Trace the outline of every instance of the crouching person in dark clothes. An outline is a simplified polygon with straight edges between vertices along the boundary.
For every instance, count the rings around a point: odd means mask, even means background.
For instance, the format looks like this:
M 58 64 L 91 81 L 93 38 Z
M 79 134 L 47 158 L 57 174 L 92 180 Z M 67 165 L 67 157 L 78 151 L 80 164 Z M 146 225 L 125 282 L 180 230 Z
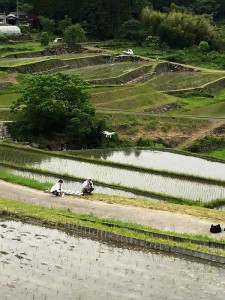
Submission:
M 63 180 L 60 179 L 56 184 L 52 186 L 51 190 L 50 190 L 53 195 L 55 196 L 59 196 L 64 197 L 65 194 L 63 188 L 62 189 L 63 184 Z
M 93 183 L 91 179 L 91 177 L 88 177 L 86 181 L 83 182 L 82 189 L 83 194 L 91 194 L 94 189 Z

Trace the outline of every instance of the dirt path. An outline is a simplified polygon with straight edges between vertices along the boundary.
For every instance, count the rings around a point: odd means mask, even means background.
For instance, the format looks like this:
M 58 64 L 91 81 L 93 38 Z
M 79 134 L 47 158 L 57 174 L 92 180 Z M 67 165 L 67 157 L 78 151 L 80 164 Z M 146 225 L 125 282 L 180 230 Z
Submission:
M 211 223 L 210 221 L 196 218 L 188 215 L 178 214 L 162 211 L 139 208 L 121 205 L 104 203 L 105 202 L 91 201 L 87 200 L 87 198 L 70 196 L 65 196 L 64 198 L 54 197 L 50 194 L 39 191 L 26 187 L 6 182 L 0 180 L 1 194 L 1 198 L 12 199 L 27 203 L 32 204 L 59 209 L 65 209 L 69 208 L 72 212 L 83 214 L 88 214 L 102 218 L 106 218 L 117 219 L 134 223 L 145 225 L 167 231 L 172 231 L 190 233 L 202 234 L 221 239 L 225 239 L 225 231 L 215 235 L 211 234 L 209 230 Z M 225 227 L 225 222 L 221 225 Z

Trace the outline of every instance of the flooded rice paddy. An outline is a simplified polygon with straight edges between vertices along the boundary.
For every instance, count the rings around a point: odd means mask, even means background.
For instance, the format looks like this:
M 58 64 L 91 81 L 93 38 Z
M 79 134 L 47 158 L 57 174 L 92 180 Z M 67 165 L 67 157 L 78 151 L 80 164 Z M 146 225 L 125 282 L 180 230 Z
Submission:
M 186 179 L 182 179 L 159 175 L 149 173 L 95 164 L 88 162 L 82 162 L 67 158 L 64 158 L 20 150 L 17 150 L 8 148 L 0 147 L 0 153 L 1 161 L 6 161 L 13 164 L 17 164 L 54 172 L 59 174 L 60 177 L 65 174 L 81 178 L 86 178 L 90 176 L 95 180 L 109 184 L 114 184 L 124 186 L 130 188 L 134 188 L 150 192 L 194 200 L 209 201 L 214 199 L 225 198 L 225 188 L 220 185 L 214 185 L 195 181 L 190 181 Z
M 174 153 L 166 151 L 150 150 L 128 149 L 124 150 L 116 150 L 112 151 L 108 150 L 101 150 L 71 151 L 67 151 L 68 154 L 78 155 L 90 158 L 121 163 L 126 164 L 158 170 L 163 170 L 178 173 L 193 175 L 209 178 L 225 180 L 225 164 L 223 163 L 211 161 L 206 159 L 192 156 L 188 156 L 183 154 Z
M 94 187 L 95 187 L 96 192 L 100 194 L 104 194 L 115 195 L 130 198 L 143 198 L 155 201 L 161 201 L 152 197 L 147 197 L 145 194 L 144 196 L 137 193 L 131 192 L 116 188 L 112 188 L 100 185 L 95 183 Z M 1 168 L 8 173 L 12 174 L 26 178 L 37 180 L 37 181 L 46 183 L 50 183 L 52 184 L 56 182 L 56 177 L 39 174 L 27 171 L 19 170 L 8 168 Z M 66 180 L 64 183 L 64 189 L 76 192 L 81 192 L 82 188 L 82 182 L 77 180 Z
M 200 260 L 189 260 L 185 257 L 172 255 L 163 252 L 159 252 L 137 248 L 121 246 L 112 243 L 108 244 L 80 236 L 70 235 L 60 231 L 27 224 L 19 222 L 0 220 L 0 287 L 1 299 L 8 300 L 28 300 L 32 299 L 45 300 L 50 299 L 59 300 L 66 299 L 121 300 L 160 299 L 187 300 L 191 299 L 218 300 L 224 299 L 225 271 L 224 265 L 206 263 Z

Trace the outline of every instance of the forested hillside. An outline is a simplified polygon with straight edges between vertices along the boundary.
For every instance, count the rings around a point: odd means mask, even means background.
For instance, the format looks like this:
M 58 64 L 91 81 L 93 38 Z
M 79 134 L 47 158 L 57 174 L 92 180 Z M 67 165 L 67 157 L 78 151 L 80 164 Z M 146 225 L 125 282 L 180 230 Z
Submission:
M 0 12 L 7 12 L 16 11 L 16 4 L 18 4 L 18 9 L 31 14 L 33 19 L 37 16 L 43 16 L 56 21 L 63 20 L 67 16 L 72 19 L 72 23 L 80 23 L 85 29 L 89 35 L 101 39 L 113 38 L 117 36 L 123 23 L 129 20 L 134 19 L 138 20 L 140 17 L 142 9 L 148 6 L 165 13 L 174 10 L 182 12 L 198 14 L 209 14 L 212 21 L 222 20 L 225 15 L 225 9 L 224 0 L 140 0 L 66 0 L 55 0 L 53 5 L 53 0 L 22 0 L 18 1 L 14 0 L 1 0 L 0 5 Z

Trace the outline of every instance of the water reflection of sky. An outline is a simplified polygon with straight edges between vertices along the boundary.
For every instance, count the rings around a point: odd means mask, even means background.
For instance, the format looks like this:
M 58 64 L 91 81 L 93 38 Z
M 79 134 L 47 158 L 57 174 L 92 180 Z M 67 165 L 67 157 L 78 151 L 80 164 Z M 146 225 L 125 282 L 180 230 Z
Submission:
M 95 191 L 100 194 L 105 194 L 114 195 L 131 198 L 143 198 L 155 201 L 159 201 L 161 200 L 155 199 L 153 198 L 155 197 L 149 197 L 126 191 L 119 189 L 107 187 L 95 183 Z M 57 179 L 55 177 L 51 176 L 44 175 L 26 171 L 19 170 L 8 168 L 4 168 L 5 171 L 12 174 L 26 178 L 37 180 L 37 181 L 42 182 L 54 184 L 55 183 Z M 79 181 L 73 180 L 65 180 L 64 185 L 64 189 L 68 191 L 81 192 L 82 188 L 82 183 Z
M 223 186 L 213 185 L 181 179 L 158 175 L 118 168 L 113 168 L 108 166 L 92 164 L 87 162 L 83 162 L 55 157 L 48 157 L 48 159 L 30 165 L 35 168 L 47 170 L 60 174 L 61 178 L 65 173 L 77 177 L 86 178 L 90 176 L 95 180 L 106 183 L 121 185 L 126 187 L 135 188 L 151 192 L 189 199 L 196 200 L 207 201 L 220 198 L 225 198 L 225 189 Z
M 224 299 L 224 290 L 225 270 L 222 265 L 217 265 L 195 260 L 189 260 L 185 257 L 169 254 L 165 252 L 157 252 L 152 250 L 140 249 L 120 245 L 108 244 L 78 236 L 69 235 L 61 231 L 25 224 L 18 222 L 0 220 L 0 233 L 2 237 L 0 263 L 1 299 L 15 299 L 19 300 L 42 299 L 66 300 L 83 299 L 90 299 L 94 300 L 105 299 L 121 300 L 128 299 L 136 300 L 145 299 L 168 299 L 187 300 L 191 299 L 218 300 Z
M 76 152 L 80 155 L 83 155 L 87 157 L 96 158 L 104 160 L 122 163 L 127 164 L 159 170 L 165 170 L 178 173 L 191 174 L 203 177 L 225 180 L 225 164 L 217 162 L 214 162 L 201 158 L 163 151 L 147 150 L 130 149 L 122 151 L 90 151 Z
M 86 178 L 90 176 L 95 180 L 109 184 L 114 184 L 156 193 L 161 194 L 195 200 L 208 201 L 221 198 L 225 198 L 225 189 L 223 186 L 211 185 L 204 183 L 190 181 L 186 179 L 173 178 L 169 176 L 162 176 L 159 174 L 153 174 L 125 169 L 95 164 L 88 162 L 82 162 L 67 158 L 62 158 L 54 156 L 38 154 L 32 152 L 10 149 L 4 149 L 4 151 L 0 148 L 1 160 L 16 164 L 32 167 L 57 173 L 61 177 L 65 174 L 80 178 Z M 224 176 L 225 174 L 224 168 L 222 169 L 225 165 L 199 159 L 197 160 L 202 161 L 214 166 L 215 173 L 217 164 L 217 172 Z M 136 157 L 141 157 L 137 151 L 135 156 L 130 149 L 130 152 L 126 151 L 128 159 L 133 155 Z M 174 155 L 173 153 L 163 152 L 159 152 L 159 155 L 165 158 L 161 160 L 166 160 L 164 155 Z M 197 158 L 174 154 L 177 155 L 176 156 L 186 160 Z M 202 171 L 203 167 L 199 166 L 199 171 Z M 207 177 L 209 173 L 205 172 L 204 176 Z M 195 169 L 196 167 L 193 162 L 192 164 Z M 125 164 L 125 160 L 123 157 L 123 161 Z M 172 166 L 172 159 L 170 162 Z

